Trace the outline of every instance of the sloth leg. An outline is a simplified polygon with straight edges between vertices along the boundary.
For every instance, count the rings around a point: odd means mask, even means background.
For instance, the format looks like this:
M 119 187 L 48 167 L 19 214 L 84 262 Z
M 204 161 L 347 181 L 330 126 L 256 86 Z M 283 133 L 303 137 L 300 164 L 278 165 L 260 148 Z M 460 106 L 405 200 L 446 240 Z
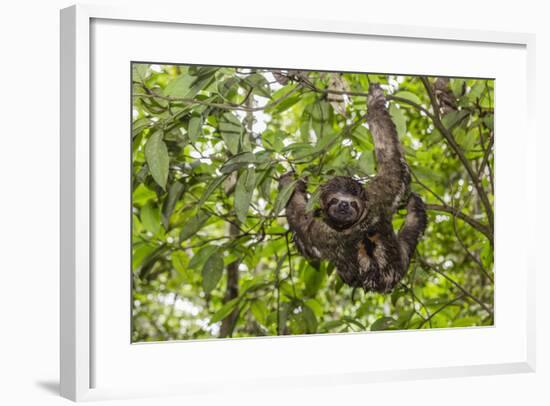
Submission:
M 424 203 L 420 197 L 415 193 L 411 193 L 407 205 L 407 214 L 403 225 L 398 234 L 398 240 L 400 245 L 401 255 L 406 270 L 409 266 L 410 260 L 415 250 L 420 237 L 424 231 L 427 225 L 427 217 Z
M 411 258 L 416 248 L 418 242 L 427 224 L 427 218 L 424 204 L 421 198 L 413 192 L 409 198 L 407 205 L 407 214 L 404 223 L 396 237 L 390 222 L 383 223 L 379 229 L 368 232 L 358 246 L 358 258 L 359 272 L 362 278 L 362 284 L 365 291 L 374 291 L 385 293 L 391 291 L 407 272 Z
M 365 291 L 375 291 L 383 293 L 391 291 L 396 284 L 401 280 L 406 270 L 403 265 L 399 241 L 392 228 L 390 222 L 381 230 L 373 234 L 367 234 L 361 242 L 358 256 L 360 268 L 360 273 L 363 278 L 362 285 Z

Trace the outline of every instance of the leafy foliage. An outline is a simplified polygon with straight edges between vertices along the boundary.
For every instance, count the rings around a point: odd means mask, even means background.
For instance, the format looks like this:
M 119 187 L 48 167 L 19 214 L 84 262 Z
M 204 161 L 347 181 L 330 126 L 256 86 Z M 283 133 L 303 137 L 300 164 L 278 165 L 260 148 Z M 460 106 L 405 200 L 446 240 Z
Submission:
M 133 196 L 132 258 L 133 274 L 133 341 L 146 341 L 270 335 L 491 325 L 493 321 L 493 101 L 494 81 L 478 79 L 449 79 L 449 89 L 457 100 L 457 108 L 449 112 L 439 107 L 433 85 L 436 78 L 370 74 L 282 71 L 242 68 L 133 64 Z M 295 184 L 278 191 L 277 178 L 290 170 L 308 179 L 311 211 L 318 205 L 317 186 L 335 175 L 351 175 L 367 183 L 376 171 L 371 135 L 365 123 L 366 93 L 370 81 L 381 83 L 389 96 L 389 109 L 413 173 L 413 189 L 423 197 L 429 208 L 429 224 L 404 282 L 389 295 L 362 292 L 344 285 L 329 262 L 314 267 L 296 253 L 284 216 L 284 209 Z M 396 230 L 401 224 L 404 212 L 394 217 Z

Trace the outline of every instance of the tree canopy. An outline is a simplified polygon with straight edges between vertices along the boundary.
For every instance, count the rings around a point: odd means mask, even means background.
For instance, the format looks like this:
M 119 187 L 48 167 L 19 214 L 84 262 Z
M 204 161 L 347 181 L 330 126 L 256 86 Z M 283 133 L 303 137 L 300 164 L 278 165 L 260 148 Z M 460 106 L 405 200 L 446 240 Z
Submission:
M 448 101 L 441 97 L 437 78 L 431 77 L 204 66 L 132 64 L 132 219 L 133 342 L 208 338 L 477 326 L 493 324 L 493 212 L 494 180 L 493 79 L 450 78 L 441 81 L 448 89 Z M 413 176 L 412 188 L 427 203 L 429 223 L 405 278 L 391 294 L 366 293 L 343 284 L 331 264 L 323 261 L 318 270 L 297 253 L 284 216 L 285 204 L 293 192 L 292 185 L 279 191 L 277 178 L 291 170 L 308 180 L 311 211 L 318 207 L 318 186 L 335 175 L 350 175 L 366 183 L 377 172 L 371 135 L 366 124 L 366 95 L 370 81 L 382 84 L 387 95 L 391 114 Z M 395 229 L 399 228 L 405 213 L 400 211 L 394 218 Z

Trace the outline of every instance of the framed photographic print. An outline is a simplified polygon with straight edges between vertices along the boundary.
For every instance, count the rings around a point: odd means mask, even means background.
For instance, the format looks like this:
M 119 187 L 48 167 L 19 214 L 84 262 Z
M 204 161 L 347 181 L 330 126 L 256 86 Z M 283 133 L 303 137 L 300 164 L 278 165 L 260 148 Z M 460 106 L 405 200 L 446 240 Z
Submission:
M 532 151 L 537 147 L 533 127 L 533 36 L 522 34 L 464 31 L 323 21 L 262 19 L 230 21 L 189 16 L 182 10 L 154 15 L 139 11 L 77 5 L 62 11 L 61 226 L 61 394 L 74 400 L 170 393 L 195 393 L 226 385 L 273 387 L 297 382 L 302 385 L 529 371 L 534 369 L 534 264 L 530 247 L 535 208 Z M 522 206 L 525 221 L 513 221 Z

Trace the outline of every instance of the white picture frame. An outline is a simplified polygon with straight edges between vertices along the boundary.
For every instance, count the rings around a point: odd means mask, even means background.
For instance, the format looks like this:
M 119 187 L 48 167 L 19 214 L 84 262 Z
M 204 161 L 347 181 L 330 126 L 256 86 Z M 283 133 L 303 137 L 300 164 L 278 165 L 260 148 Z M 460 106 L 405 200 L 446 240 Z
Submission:
M 198 27 L 206 30 L 213 28 L 217 33 L 240 27 L 252 35 L 256 32 L 278 32 L 290 37 L 307 33 L 323 38 L 337 35 L 379 39 L 399 39 L 411 42 L 434 41 L 441 45 L 452 44 L 464 47 L 516 47 L 525 73 L 523 94 L 526 114 L 517 116 L 526 141 L 522 156 L 535 157 L 536 137 L 534 129 L 534 34 L 494 32 L 394 25 L 261 17 L 228 20 L 223 16 L 210 13 L 206 16 L 187 15 L 184 6 L 169 9 L 117 8 L 102 6 L 76 5 L 61 11 L 61 289 L 60 306 L 61 330 L 61 395 L 76 401 L 103 398 L 140 396 L 171 393 L 177 394 L 194 393 L 212 389 L 205 376 L 198 373 L 195 381 L 171 382 L 167 385 L 152 384 L 148 387 L 119 384 L 97 386 L 97 357 L 114 354 L 97 346 L 96 329 L 101 329 L 102 318 L 94 314 L 95 295 L 102 285 L 93 275 L 95 241 L 92 237 L 96 229 L 93 201 L 98 186 L 93 182 L 97 151 L 92 135 L 92 99 L 95 94 L 92 68 L 96 49 L 102 42 L 93 40 L 94 22 L 106 21 L 112 24 L 140 25 L 145 24 Z M 243 371 L 230 378 L 242 387 L 262 385 L 271 389 L 281 385 L 315 385 L 366 382 L 384 380 L 491 374 L 535 371 L 535 261 L 530 248 L 536 216 L 535 184 L 526 174 L 535 172 L 535 159 L 523 159 L 525 166 L 517 178 L 524 181 L 525 193 L 520 197 L 529 209 L 528 223 L 515 226 L 527 236 L 517 255 L 522 277 L 519 311 L 518 336 L 510 348 L 513 357 L 507 358 L 496 352 L 490 362 L 474 355 L 463 363 L 457 362 L 417 365 L 413 362 L 397 364 L 385 370 L 333 365 L 335 373 L 315 372 L 315 368 L 294 364 L 286 376 L 284 368 L 270 376 L 260 375 L 254 382 Z M 221 356 L 229 351 L 243 351 L 247 348 L 256 347 L 252 351 L 276 351 L 284 346 L 292 347 L 294 351 L 304 351 L 313 346 L 322 350 L 329 342 L 318 337 L 301 337 L 294 341 L 287 339 L 220 340 L 200 343 L 203 349 L 207 346 Z M 445 337 L 461 335 L 463 340 L 479 340 L 484 330 L 424 332 Z M 162 356 L 169 356 L 187 343 L 154 344 L 167 349 Z M 359 345 L 365 334 L 330 339 L 348 340 L 350 347 Z M 389 342 L 401 340 L 409 332 L 396 332 L 382 337 Z M 503 283 L 500 307 L 509 292 Z M 507 251 L 506 238 L 502 237 L 501 253 Z M 496 261 L 497 266 L 507 266 L 504 258 Z M 497 221 L 497 242 L 500 238 L 498 231 L 502 229 Z M 505 168 L 506 161 L 499 161 L 499 168 Z M 499 332 L 498 319 L 493 331 Z M 503 202 L 501 214 L 507 211 Z M 409 334 L 410 341 L 419 338 Z M 110 35 L 123 35 L 114 30 Z M 125 256 L 128 249 L 121 247 Z

